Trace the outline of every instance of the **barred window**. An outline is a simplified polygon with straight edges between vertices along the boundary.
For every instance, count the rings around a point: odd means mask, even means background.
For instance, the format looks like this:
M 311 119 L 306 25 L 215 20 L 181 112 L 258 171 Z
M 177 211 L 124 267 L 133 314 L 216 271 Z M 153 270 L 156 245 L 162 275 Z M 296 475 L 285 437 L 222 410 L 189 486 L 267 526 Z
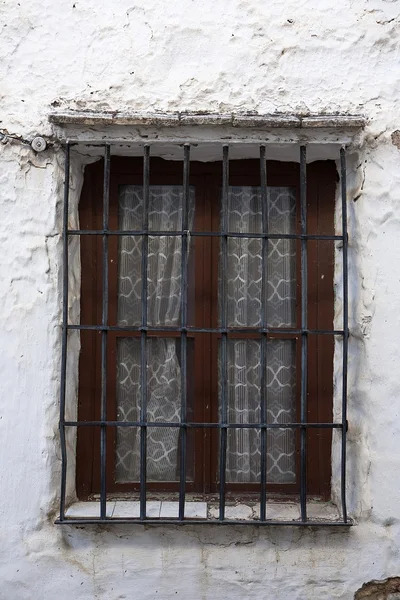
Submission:
M 334 218 L 337 171 L 335 161 L 307 162 L 305 145 L 299 148 L 299 162 L 268 161 L 268 147 L 260 145 L 259 159 L 230 160 L 230 146 L 221 146 L 221 159 L 210 163 L 191 160 L 191 144 L 183 144 L 181 160 L 166 160 L 152 155 L 151 145 L 144 145 L 142 158 L 112 157 L 112 147 L 106 145 L 103 160 L 87 166 L 79 209 L 80 229 L 68 229 L 69 145 L 66 162 L 64 281 L 64 324 L 61 411 L 61 441 L 64 448 L 61 522 L 72 522 L 65 514 L 66 429 L 77 429 L 76 488 L 79 499 L 101 498 L 99 517 L 88 521 L 122 520 L 107 513 L 108 502 L 120 496 L 138 499 L 139 515 L 124 515 L 123 520 L 135 522 L 197 522 L 185 514 L 191 498 L 216 502 L 219 508 L 215 518 L 204 521 L 227 523 L 226 506 L 244 497 L 258 506 L 253 522 L 274 523 L 268 513 L 268 499 L 282 496 L 300 503 L 300 525 L 313 523 L 307 513 L 308 498 L 330 499 L 332 434 L 335 429 L 341 434 L 342 490 L 341 524 L 347 523 L 345 496 L 347 318 L 347 255 L 345 155 L 341 150 L 342 231 L 335 235 Z M 77 329 L 80 336 L 78 421 L 65 419 L 65 384 L 69 332 Z M 68 238 L 80 238 L 81 278 L 80 324 L 68 320 Z M 338 243 L 344 259 L 343 328 L 334 330 L 334 263 Z M 335 337 L 343 346 L 342 420 L 333 422 L 333 369 Z M 165 519 L 150 516 L 146 504 L 164 494 L 177 503 L 177 517 Z

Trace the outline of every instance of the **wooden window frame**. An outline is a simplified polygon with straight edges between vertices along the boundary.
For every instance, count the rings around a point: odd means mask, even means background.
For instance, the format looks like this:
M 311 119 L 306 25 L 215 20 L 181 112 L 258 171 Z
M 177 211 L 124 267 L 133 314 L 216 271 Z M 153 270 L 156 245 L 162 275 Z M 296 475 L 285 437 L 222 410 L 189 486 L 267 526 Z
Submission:
M 332 329 L 334 309 L 334 242 L 325 240 L 308 241 L 308 325 L 310 329 Z M 332 423 L 333 415 L 333 369 L 334 337 L 329 335 L 309 335 L 308 340 L 308 422 Z M 337 173 L 334 161 L 317 161 L 307 165 L 307 183 L 308 233 L 318 235 L 334 235 L 334 213 Z M 79 378 L 78 421 L 100 420 L 100 393 L 101 333 L 82 329 Z M 194 334 L 196 341 L 196 422 L 217 422 L 217 334 Z M 102 252 L 100 236 L 81 236 L 81 324 L 96 325 L 101 322 Z M 325 499 L 330 497 L 332 429 L 307 429 L 307 495 Z M 78 498 L 87 499 L 100 491 L 100 427 L 78 427 L 76 481 Z M 195 481 L 186 483 L 186 492 L 212 494 L 217 491 L 218 430 L 196 430 L 194 435 L 195 461 Z M 202 196 L 204 229 L 219 230 L 219 199 L 222 176 L 222 162 L 203 163 L 190 162 L 190 182 Z M 196 320 L 199 324 L 209 314 L 211 326 L 216 328 L 218 248 L 217 239 L 208 245 L 205 238 L 197 237 L 196 242 L 196 277 L 203 277 L 202 289 L 206 291 L 207 281 L 211 288 L 201 303 L 196 303 Z M 81 230 L 102 230 L 103 160 L 86 167 L 79 209 Z M 111 157 L 109 228 L 118 229 L 118 184 L 142 184 L 143 160 L 134 158 Z M 299 167 L 297 163 L 268 161 L 268 185 L 295 188 L 297 201 L 296 233 L 300 233 L 299 184 Z M 182 185 L 182 162 L 151 158 L 150 185 L 163 184 Z M 107 395 L 108 400 L 107 419 L 116 420 L 116 338 L 135 334 L 109 332 Z M 139 483 L 119 484 L 114 483 L 114 454 L 116 427 L 107 427 L 107 494 L 125 493 L 134 494 L 139 490 Z M 230 185 L 260 185 L 259 160 L 230 161 Z M 109 235 L 109 288 L 110 324 L 116 324 L 118 238 Z M 296 484 L 267 484 L 267 490 L 270 495 L 298 496 L 300 487 L 299 466 L 299 431 L 296 435 L 297 467 Z M 236 495 L 259 493 L 260 484 L 226 484 L 227 492 Z M 297 286 L 296 316 L 298 328 L 301 320 L 300 259 L 300 240 L 296 245 L 297 267 Z M 300 404 L 300 337 L 283 332 L 278 337 L 297 340 L 297 412 Z M 173 484 L 146 484 L 148 492 L 178 492 L 178 482 Z M 212 376 L 206 377 L 203 372 L 210 351 L 215 368 Z M 211 278 L 205 275 L 205 264 L 211 264 Z M 260 334 L 240 334 L 247 337 L 260 338 Z M 156 337 L 166 337 L 157 333 Z

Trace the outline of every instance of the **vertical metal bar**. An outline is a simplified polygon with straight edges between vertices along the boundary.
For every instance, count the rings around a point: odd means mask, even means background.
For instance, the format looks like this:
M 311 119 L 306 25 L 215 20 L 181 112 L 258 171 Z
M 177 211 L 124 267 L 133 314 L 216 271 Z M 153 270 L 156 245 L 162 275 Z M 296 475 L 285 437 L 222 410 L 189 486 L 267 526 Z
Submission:
M 260 494 L 260 520 L 265 522 L 266 516 L 266 495 L 267 473 L 267 431 L 265 427 L 260 430 L 260 483 L 261 487 Z M 268 233 L 268 205 L 267 182 L 266 148 L 263 144 L 260 148 L 260 172 L 261 194 L 262 234 Z M 267 362 L 267 334 L 263 331 L 261 339 L 261 372 L 260 417 L 262 425 L 266 425 L 267 417 L 267 392 L 266 388 L 267 380 L 266 376 Z M 266 274 L 268 251 L 268 238 L 262 237 L 262 251 L 261 260 L 262 264 L 261 293 L 261 325 L 262 329 L 266 329 L 267 325 L 267 310 L 266 306 L 267 298 L 267 272 Z
M 63 217 L 63 296 L 62 329 L 62 346 L 61 369 L 60 396 L 60 422 L 59 426 L 60 434 L 61 456 L 61 485 L 60 508 L 60 520 L 64 520 L 65 514 L 66 486 L 67 462 L 67 455 L 65 433 L 65 411 L 66 389 L 67 352 L 68 332 L 68 268 L 68 227 L 69 205 L 69 188 L 70 166 L 70 146 L 67 142 L 65 158 L 64 177 L 64 194 Z
M 308 274 L 307 251 L 307 240 L 303 238 L 301 241 L 301 344 L 301 423 L 307 423 L 307 398 L 308 358 L 308 340 L 307 336 L 308 316 Z M 307 507 L 306 503 L 307 489 L 307 431 L 304 426 L 300 432 L 300 495 L 301 521 L 307 521 Z M 307 235 L 307 207 L 306 146 L 300 146 L 300 200 L 301 222 L 301 235 Z
M 227 334 L 226 330 L 227 324 L 227 288 L 226 281 L 228 265 L 228 238 L 227 234 L 228 228 L 228 204 L 229 182 L 229 145 L 223 145 L 223 180 L 222 184 L 221 239 L 221 244 L 222 266 L 220 291 L 221 293 L 221 325 L 223 329 L 221 343 L 221 417 L 220 444 L 220 458 L 219 475 L 220 479 L 219 502 L 219 521 L 225 520 L 225 490 L 226 468 L 227 438 L 227 428 L 223 426 L 227 424 L 227 366 Z
M 348 242 L 347 219 L 347 193 L 346 170 L 346 156 L 345 149 L 343 146 L 340 151 L 341 173 L 341 192 L 342 210 L 343 262 L 343 364 L 342 387 L 342 435 L 341 458 L 341 497 L 343 521 L 347 523 L 346 490 L 346 449 L 347 427 L 347 374 L 349 329 L 348 324 Z
M 187 434 L 186 424 L 187 418 L 187 333 L 186 329 L 187 325 L 187 294 L 188 266 L 189 222 L 189 196 L 190 144 L 184 144 L 183 184 L 182 219 L 182 225 L 181 272 L 181 324 L 182 330 L 180 339 L 181 345 L 181 417 L 180 440 L 180 480 L 179 503 L 179 520 L 184 520 L 186 475 L 186 456 Z
M 102 329 L 101 336 L 101 410 L 100 465 L 100 515 L 101 519 L 106 519 L 106 496 L 107 492 L 106 479 L 106 460 L 107 456 L 106 445 L 107 427 L 105 423 L 107 417 L 107 331 Z M 109 198 L 110 176 L 110 144 L 105 145 L 104 167 L 103 190 L 103 232 L 102 241 L 103 258 L 102 305 L 102 325 L 107 327 L 108 323 L 108 237 L 107 233 L 109 225 Z
M 145 423 L 147 422 L 147 332 L 148 310 L 148 259 L 149 197 L 150 152 L 150 146 L 146 144 L 144 147 L 143 168 L 143 201 L 142 228 L 144 232 L 142 239 L 142 266 L 141 314 L 141 378 L 140 433 L 140 520 L 146 520 L 146 496 L 147 430 Z

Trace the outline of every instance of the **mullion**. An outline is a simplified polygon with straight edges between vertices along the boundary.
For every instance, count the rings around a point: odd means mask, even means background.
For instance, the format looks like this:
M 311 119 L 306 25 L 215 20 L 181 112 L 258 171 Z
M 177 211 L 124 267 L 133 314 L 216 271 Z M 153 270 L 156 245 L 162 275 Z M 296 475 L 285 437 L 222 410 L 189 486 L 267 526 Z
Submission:
M 147 331 L 148 309 L 148 235 L 143 235 L 142 240 L 142 263 L 141 268 L 142 272 L 141 301 L 141 322 L 142 326 L 140 340 L 140 346 L 141 366 L 140 375 L 141 379 L 140 429 L 140 520 L 146 520 L 146 480 L 147 444 L 147 428 L 146 424 L 147 418 Z M 142 224 L 143 230 L 148 232 L 149 222 L 149 186 L 150 164 L 150 146 L 146 144 L 144 147 L 143 166 L 143 201 Z
M 106 519 L 106 497 L 107 493 L 106 470 L 106 463 L 107 425 L 105 424 L 107 412 L 107 350 L 108 332 L 105 328 L 101 333 L 101 405 L 100 409 L 102 425 L 100 432 L 100 515 L 101 519 Z M 108 326 L 108 296 L 109 292 L 108 287 L 109 272 L 108 257 L 108 236 L 104 234 L 102 240 L 102 248 L 103 258 L 102 269 L 103 273 L 102 292 L 102 326 Z M 108 230 L 109 222 L 109 202 L 110 180 L 110 144 L 105 144 L 103 187 L 103 227 L 104 231 Z
M 185 143 L 184 148 L 183 181 L 182 222 L 183 233 L 181 240 L 182 245 L 181 250 L 181 325 L 182 329 L 181 336 L 181 418 L 180 439 L 180 478 L 179 501 L 179 520 L 184 520 L 186 475 L 186 456 L 187 434 L 186 426 L 187 416 L 187 308 L 187 289 L 188 251 L 189 233 L 188 229 L 189 215 L 189 196 L 190 192 L 189 183 L 190 159 L 190 145 Z

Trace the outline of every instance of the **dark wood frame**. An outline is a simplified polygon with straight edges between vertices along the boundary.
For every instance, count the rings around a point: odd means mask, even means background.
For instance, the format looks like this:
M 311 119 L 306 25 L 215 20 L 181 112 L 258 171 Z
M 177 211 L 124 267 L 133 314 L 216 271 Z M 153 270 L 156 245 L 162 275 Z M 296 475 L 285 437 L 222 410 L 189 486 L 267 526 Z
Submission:
M 332 329 L 334 301 L 334 241 L 308 241 L 308 316 L 310 329 Z M 308 422 L 332 422 L 334 338 L 329 335 L 310 335 L 308 370 Z M 334 161 L 318 161 L 307 166 L 308 234 L 334 235 L 334 209 L 337 174 Z M 192 333 L 187 336 L 196 341 L 194 422 L 217 422 L 217 334 Z M 81 331 L 81 342 L 78 413 L 79 421 L 100 419 L 100 395 L 101 333 L 94 331 Z M 218 238 L 196 237 L 195 265 L 196 281 L 201 278 L 202 297 L 200 302 L 196 299 L 195 318 L 197 327 L 217 327 Z M 98 325 L 101 321 L 102 255 L 101 236 L 81 236 L 82 285 L 81 290 L 81 324 Z M 196 208 L 195 229 L 219 230 L 219 199 L 222 176 L 222 164 L 192 162 L 190 166 L 190 185 L 196 185 L 196 196 L 203 198 Z M 326 499 L 330 496 L 332 434 L 330 429 L 308 429 L 307 434 L 307 494 Z M 78 498 L 85 499 L 100 489 L 100 427 L 78 427 L 76 480 Z M 195 480 L 186 484 L 186 492 L 211 493 L 217 492 L 218 430 L 198 429 L 194 431 Z M 86 167 L 84 184 L 79 207 L 81 229 L 102 229 L 103 162 L 99 161 Z M 142 184 L 143 159 L 111 157 L 110 215 L 109 225 L 111 230 L 118 229 L 118 184 Z M 108 420 L 116 420 L 116 337 L 138 336 L 138 333 L 110 332 L 108 336 L 107 379 Z M 182 185 L 182 162 L 151 158 L 150 184 Z M 268 185 L 293 187 L 299 200 L 299 164 L 268 162 Z M 239 160 L 230 162 L 230 185 L 260 185 L 259 160 Z M 109 324 L 117 324 L 117 284 L 118 236 L 109 236 Z M 140 484 L 117 484 L 114 480 L 114 454 L 116 427 L 107 427 L 107 489 L 109 493 L 136 492 Z M 300 391 L 300 337 L 283 331 L 271 337 L 295 339 L 297 347 L 297 410 L 299 415 Z M 268 484 L 267 489 L 270 494 L 298 494 L 300 486 L 296 483 L 292 485 Z M 300 328 L 301 309 L 300 242 L 297 246 L 297 327 Z M 260 485 L 228 484 L 227 491 L 236 494 L 259 492 Z M 147 484 L 148 491 L 177 491 L 178 483 Z M 261 338 L 258 333 L 228 334 L 234 337 Z M 156 333 L 156 337 L 180 337 L 179 333 Z M 299 210 L 297 205 L 297 233 L 300 233 Z M 299 449 L 299 434 L 295 446 Z

